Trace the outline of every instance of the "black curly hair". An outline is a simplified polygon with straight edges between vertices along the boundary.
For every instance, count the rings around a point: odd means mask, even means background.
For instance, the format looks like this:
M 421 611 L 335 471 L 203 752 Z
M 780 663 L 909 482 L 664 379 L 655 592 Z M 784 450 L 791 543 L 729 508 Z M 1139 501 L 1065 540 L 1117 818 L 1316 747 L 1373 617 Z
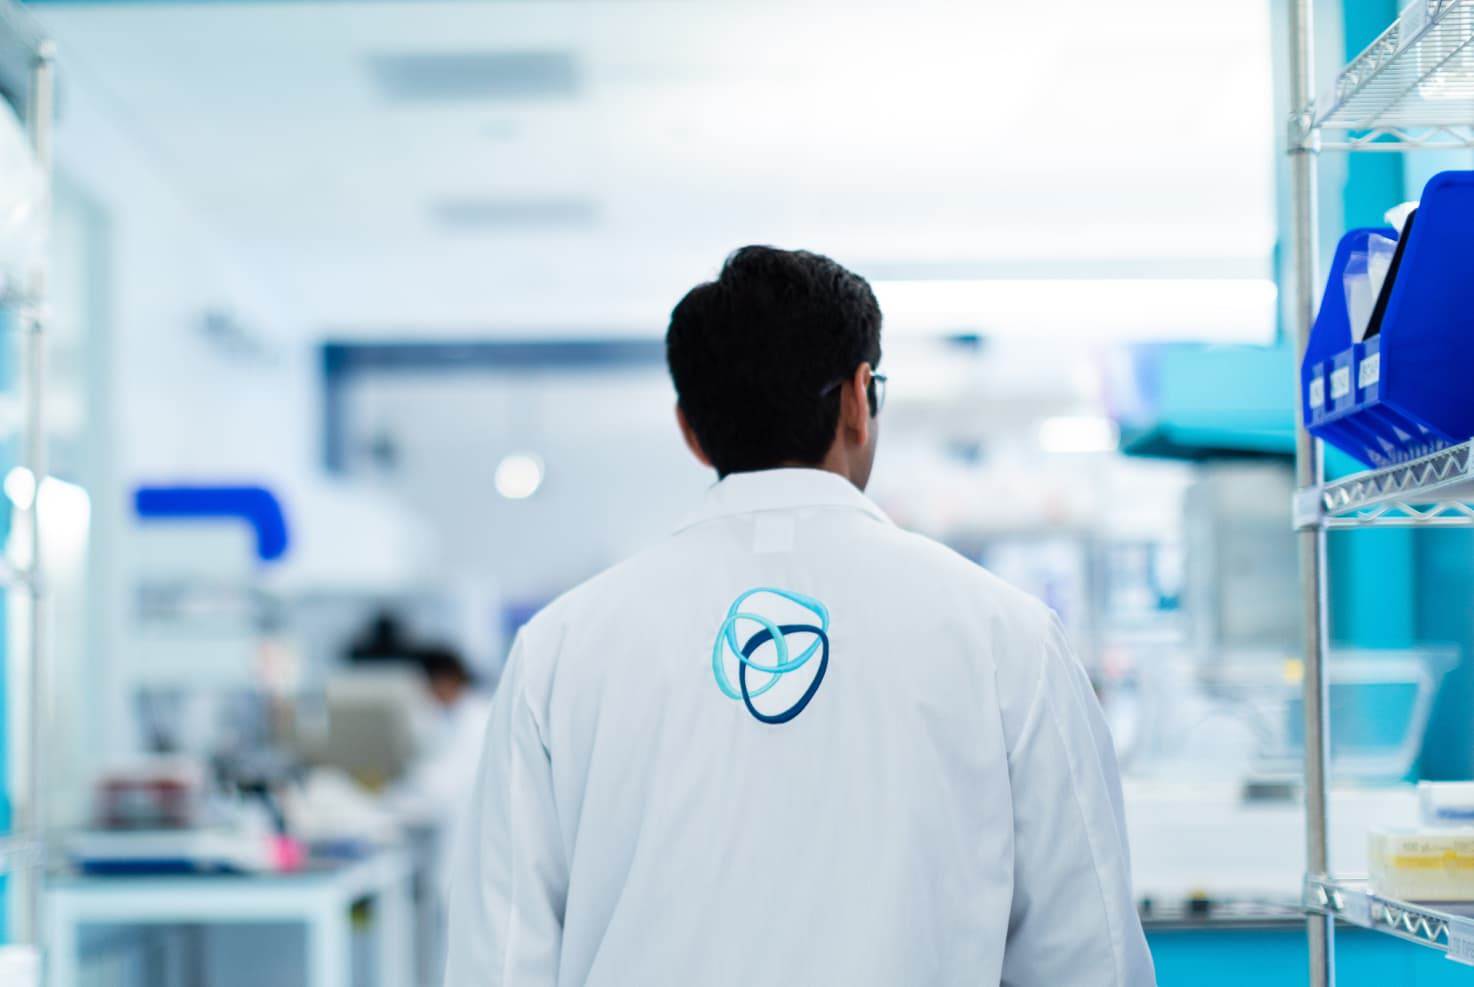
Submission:
M 869 283 L 827 257 L 806 251 L 789 251 L 766 246 L 746 246 L 728 256 L 717 279 L 694 287 L 674 308 L 666 337 L 667 360 L 682 412 L 720 476 L 793 464 L 813 465 L 821 462 L 833 442 L 839 418 L 839 383 L 850 378 L 861 363 L 879 365 L 881 312 Z

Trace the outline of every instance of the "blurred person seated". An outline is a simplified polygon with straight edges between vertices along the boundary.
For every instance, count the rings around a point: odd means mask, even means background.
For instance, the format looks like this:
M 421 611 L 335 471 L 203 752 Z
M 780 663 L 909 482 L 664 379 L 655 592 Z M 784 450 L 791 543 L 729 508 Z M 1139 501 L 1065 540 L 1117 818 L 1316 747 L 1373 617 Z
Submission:
M 449 647 L 437 646 L 417 649 L 415 657 L 433 702 L 433 712 L 417 757 L 405 773 L 385 794 L 389 807 L 410 821 L 443 825 L 454 823 L 474 783 L 491 706 L 490 696 L 483 692 L 459 653 Z

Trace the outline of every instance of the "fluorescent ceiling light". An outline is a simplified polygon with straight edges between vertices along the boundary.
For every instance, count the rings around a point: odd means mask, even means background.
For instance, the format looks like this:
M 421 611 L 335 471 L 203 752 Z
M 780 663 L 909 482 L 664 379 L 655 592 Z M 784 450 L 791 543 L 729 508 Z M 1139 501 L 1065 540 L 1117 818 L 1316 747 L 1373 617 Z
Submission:
M 1039 444 L 1044 451 L 1050 453 L 1098 453 L 1115 451 L 1118 447 L 1119 436 L 1115 424 L 1107 418 L 1092 416 L 1062 416 L 1045 419 L 1039 427 Z
M 506 456 L 499 463 L 494 474 L 494 484 L 499 494 L 507 499 L 520 500 L 531 496 L 540 488 L 544 475 L 544 467 L 540 458 L 532 454 L 514 453 Z
M 1170 340 L 1269 343 L 1277 326 L 1277 288 L 1269 279 L 981 279 L 977 280 L 881 280 L 872 283 L 888 327 L 903 331 L 942 332 L 974 331 L 994 336 L 1060 337 L 1105 342 Z

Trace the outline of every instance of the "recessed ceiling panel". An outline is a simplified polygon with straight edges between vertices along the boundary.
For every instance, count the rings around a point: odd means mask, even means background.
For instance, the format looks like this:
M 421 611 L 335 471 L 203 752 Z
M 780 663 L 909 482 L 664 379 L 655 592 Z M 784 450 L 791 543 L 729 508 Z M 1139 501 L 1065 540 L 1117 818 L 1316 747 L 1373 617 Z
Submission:
M 530 198 L 462 197 L 444 199 L 431 204 L 431 215 L 438 226 L 450 231 L 477 232 L 486 230 L 585 229 L 595 225 L 598 218 L 597 204 L 591 200 L 572 197 L 536 197 Z
M 519 50 L 515 51 L 487 51 L 380 53 L 367 56 L 368 71 L 383 96 L 394 101 L 423 102 L 571 99 L 578 95 L 582 87 L 579 66 L 572 52 Z

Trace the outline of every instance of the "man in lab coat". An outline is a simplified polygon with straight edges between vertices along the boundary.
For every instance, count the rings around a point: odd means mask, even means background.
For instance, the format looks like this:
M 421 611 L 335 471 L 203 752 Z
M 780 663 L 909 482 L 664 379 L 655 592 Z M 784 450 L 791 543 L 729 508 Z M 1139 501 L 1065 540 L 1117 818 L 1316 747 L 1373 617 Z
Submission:
M 1133 901 L 1118 773 L 1106 727 L 1088 681 L 1047 609 L 946 548 L 897 528 L 862 492 L 872 469 L 884 380 L 879 376 L 881 312 L 867 283 L 823 256 L 749 246 L 729 257 L 717 280 L 694 288 L 673 311 L 666 342 L 680 428 L 694 455 L 720 476 L 701 506 L 671 537 L 558 599 L 520 632 L 496 698 L 451 902 L 448 987 L 662 985 L 685 987 L 1001 985 L 1150 987 L 1155 976 Z

